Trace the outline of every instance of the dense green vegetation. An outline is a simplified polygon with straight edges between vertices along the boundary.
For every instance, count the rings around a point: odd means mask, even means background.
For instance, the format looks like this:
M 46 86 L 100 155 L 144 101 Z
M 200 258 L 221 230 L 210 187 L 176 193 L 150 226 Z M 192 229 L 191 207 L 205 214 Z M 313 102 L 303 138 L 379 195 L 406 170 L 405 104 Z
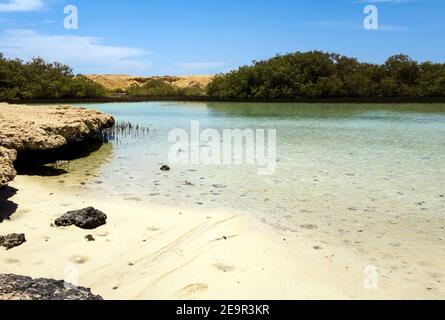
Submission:
M 398 55 L 391 57 L 382 65 L 361 63 L 356 59 L 336 54 L 313 51 L 304 53 L 299 52 L 291 54 L 279 55 L 267 61 L 256 61 L 250 66 L 244 66 L 232 72 L 216 76 L 207 88 L 208 95 L 213 98 L 226 99 L 277 99 L 349 97 L 354 98 L 409 97 L 413 98 L 422 97 L 445 97 L 445 64 L 437 64 L 429 62 L 419 63 L 412 60 L 407 55 Z
M 104 96 L 107 92 L 102 86 L 82 76 L 76 76 L 68 66 L 58 63 L 47 63 L 43 60 L 39 58 L 34 59 L 29 62 L 25 62 L 18 59 L 11 60 L 6 58 L 0 53 L 0 101 L 28 100 L 49 99 L 78 98 L 87 98 Z
M 0 53 L 0 101 L 95 98 L 108 97 L 112 98 L 133 97 L 190 97 L 207 96 L 213 99 L 233 99 L 238 100 L 259 99 L 264 100 L 310 98 L 431 98 L 437 97 L 445 98 L 445 64 L 426 62 L 420 64 L 404 54 L 391 57 L 382 65 L 362 63 L 355 59 L 337 54 L 313 51 L 304 53 L 300 52 L 278 56 L 265 61 L 254 61 L 253 65 L 240 67 L 239 69 L 226 74 L 217 75 L 205 90 L 198 86 L 183 88 L 174 87 L 167 77 L 150 80 L 141 84 L 136 84 L 126 90 L 121 89 L 110 92 L 100 85 L 81 75 L 74 75 L 71 67 L 58 63 L 48 63 L 39 58 L 27 62 L 17 59 L 7 59 Z
M 167 96 L 201 96 L 205 95 L 205 90 L 204 90 L 198 86 L 189 87 L 187 88 L 178 88 L 166 82 L 159 79 L 153 79 L 148 81 L 141 85 L 133 85 L 127 90 L 127 94 L 131 96 L 152 96 L 156 97 Z

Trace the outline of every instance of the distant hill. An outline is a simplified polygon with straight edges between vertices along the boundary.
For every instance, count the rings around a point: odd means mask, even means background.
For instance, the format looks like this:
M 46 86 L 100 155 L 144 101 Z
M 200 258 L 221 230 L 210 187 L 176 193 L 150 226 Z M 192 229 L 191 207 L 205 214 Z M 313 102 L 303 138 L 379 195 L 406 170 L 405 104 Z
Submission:
M 141 86 L 153 80 L 161 81 L 174 87 L 174 88 L 185 89 L 194 87 L 198 87 L 204 90 L 206 86 L 210 83 L 213 77 L 212 75 L 202 75 L 180 76 L 164 76 L 144 77 L 132 76 L 128 75 L 108 74 L 102 75 L 92 74 L 90 75 L 86 75 L 86 77 L 112 91 L 119 90 L 126 90 L 135 85 L 137 86 Z

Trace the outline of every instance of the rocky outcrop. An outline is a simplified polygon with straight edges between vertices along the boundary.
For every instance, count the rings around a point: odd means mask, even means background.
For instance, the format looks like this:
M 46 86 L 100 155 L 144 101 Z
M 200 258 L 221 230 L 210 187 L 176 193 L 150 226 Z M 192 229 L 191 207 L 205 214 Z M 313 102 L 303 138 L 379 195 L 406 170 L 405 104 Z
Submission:
M 57 149 L 70 143 L 80 142 L 99 133 L 104 129 L 114 126 L 114 121 L 113 117 L 98 111 L 81 108 L 76 108 L 68 106 L 40 106 L 12 105 L 4 103 L 0 103 L 0 187 L 4 186 L 15 177 L 15 173 L 12 164 L 16 156 L 16 151 L 20 152 L 25 151 L 37 151 Z
M 0 246 L 4 247 L 8 250 L 9 250 L 16 247 L 21 245 L 26 242 L 25 234 L 11 234 L 4 236 L 0 236 Z
M 0 188 L 6 186 L 8 182 L 12 181 L 16 175 L 16 171 L 15 171 L 13 166 L 13 162 L 16 158 L 16 151 L 14 150 L 7 149 L 0 146 Z
M 80 228 L 85 229 L 94 229 L 105 224 L 106 224 L 107 216 L 102 212 L 91 207 L 84 209 L 73 211 L 68 212 L 61 217 L 55 220 L 55 225 L 59 227 L 64 227 L 74 225 Z
M 0 300 L 104 300 L 100 296 L 92 294 L 91 290 L 83 287 L 76 287 L 63 281 L 59 281 L 51 279 L 33 279 L 29 277 L 7 274 L 0 274 Z
M 104 129 L 114 125 L 114 121 L 113 117 L 98 111 L 67 106 L 39 106 L 11 105 L 0 103 L 0 146 L 10 149 L 14 149 L 18 151 L 30 151 L 54 149 L 58 148 L 72 142 L 80 142 Z

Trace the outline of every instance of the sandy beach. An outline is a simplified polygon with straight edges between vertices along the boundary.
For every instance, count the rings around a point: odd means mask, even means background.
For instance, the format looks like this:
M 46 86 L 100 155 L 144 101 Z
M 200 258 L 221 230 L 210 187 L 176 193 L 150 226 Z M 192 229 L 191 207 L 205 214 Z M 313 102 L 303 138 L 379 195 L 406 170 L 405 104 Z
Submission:
M 161 206 L 129 199 L 118 199 L 86 192 L 79 187 L 78 192 L 49 189 L 42 184 L 39 177 L 18 176 L 10 186 L 17 189 L 17 194 L 8 200 L 18 204 L 17 212 L 1 225 L 2 233 L 24 232 L 28 241 L 21 246 L 8 251 L 0 249 L 0 273 L 14 273 L 28 276 L 70 280 L 88 288 L 105 299 L 350 299 L 440 298 L 427 292 L 417 284 L 402 283 L 400 279 L 380 278 L 378 289 L 366 289 L 364 283 L 366 276 L 363 269 L 366 263 L 359 255 L 332 247 L 322 249 L 314 248 L 311 240 L 303 241 L 246 216 L 229 213 Z M 57 228 L 52 225 L 55 219 L 67 211 L 92 206 L 105 212 L 108 216 L 107 224 L 92 231 L 71 227 Z M 86 241 L 86 235 L 92 235 L 96 241 Z

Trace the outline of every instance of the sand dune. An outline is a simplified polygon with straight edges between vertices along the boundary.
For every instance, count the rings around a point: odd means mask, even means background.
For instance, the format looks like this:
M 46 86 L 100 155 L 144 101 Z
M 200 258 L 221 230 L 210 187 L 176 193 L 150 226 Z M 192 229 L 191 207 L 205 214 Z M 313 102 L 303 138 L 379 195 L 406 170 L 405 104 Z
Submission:
M 90 79 L 102 85 L 109 90 L 126 89 L 133 85 L 141 85 L 150 80 L 156 79 L 157 80 L 161 80 L 174 86 L 178 88 L 184 88 L 196 86 L 203 88 L 210 82 L 213 76 L 211 75 L 201 75 L 179 76 L 165 76 L 143 77 L 134 76 L 126 75 L 119 75 L 115 74 L 103 75 L 91 74 L 93 75 L 85 75 Z

